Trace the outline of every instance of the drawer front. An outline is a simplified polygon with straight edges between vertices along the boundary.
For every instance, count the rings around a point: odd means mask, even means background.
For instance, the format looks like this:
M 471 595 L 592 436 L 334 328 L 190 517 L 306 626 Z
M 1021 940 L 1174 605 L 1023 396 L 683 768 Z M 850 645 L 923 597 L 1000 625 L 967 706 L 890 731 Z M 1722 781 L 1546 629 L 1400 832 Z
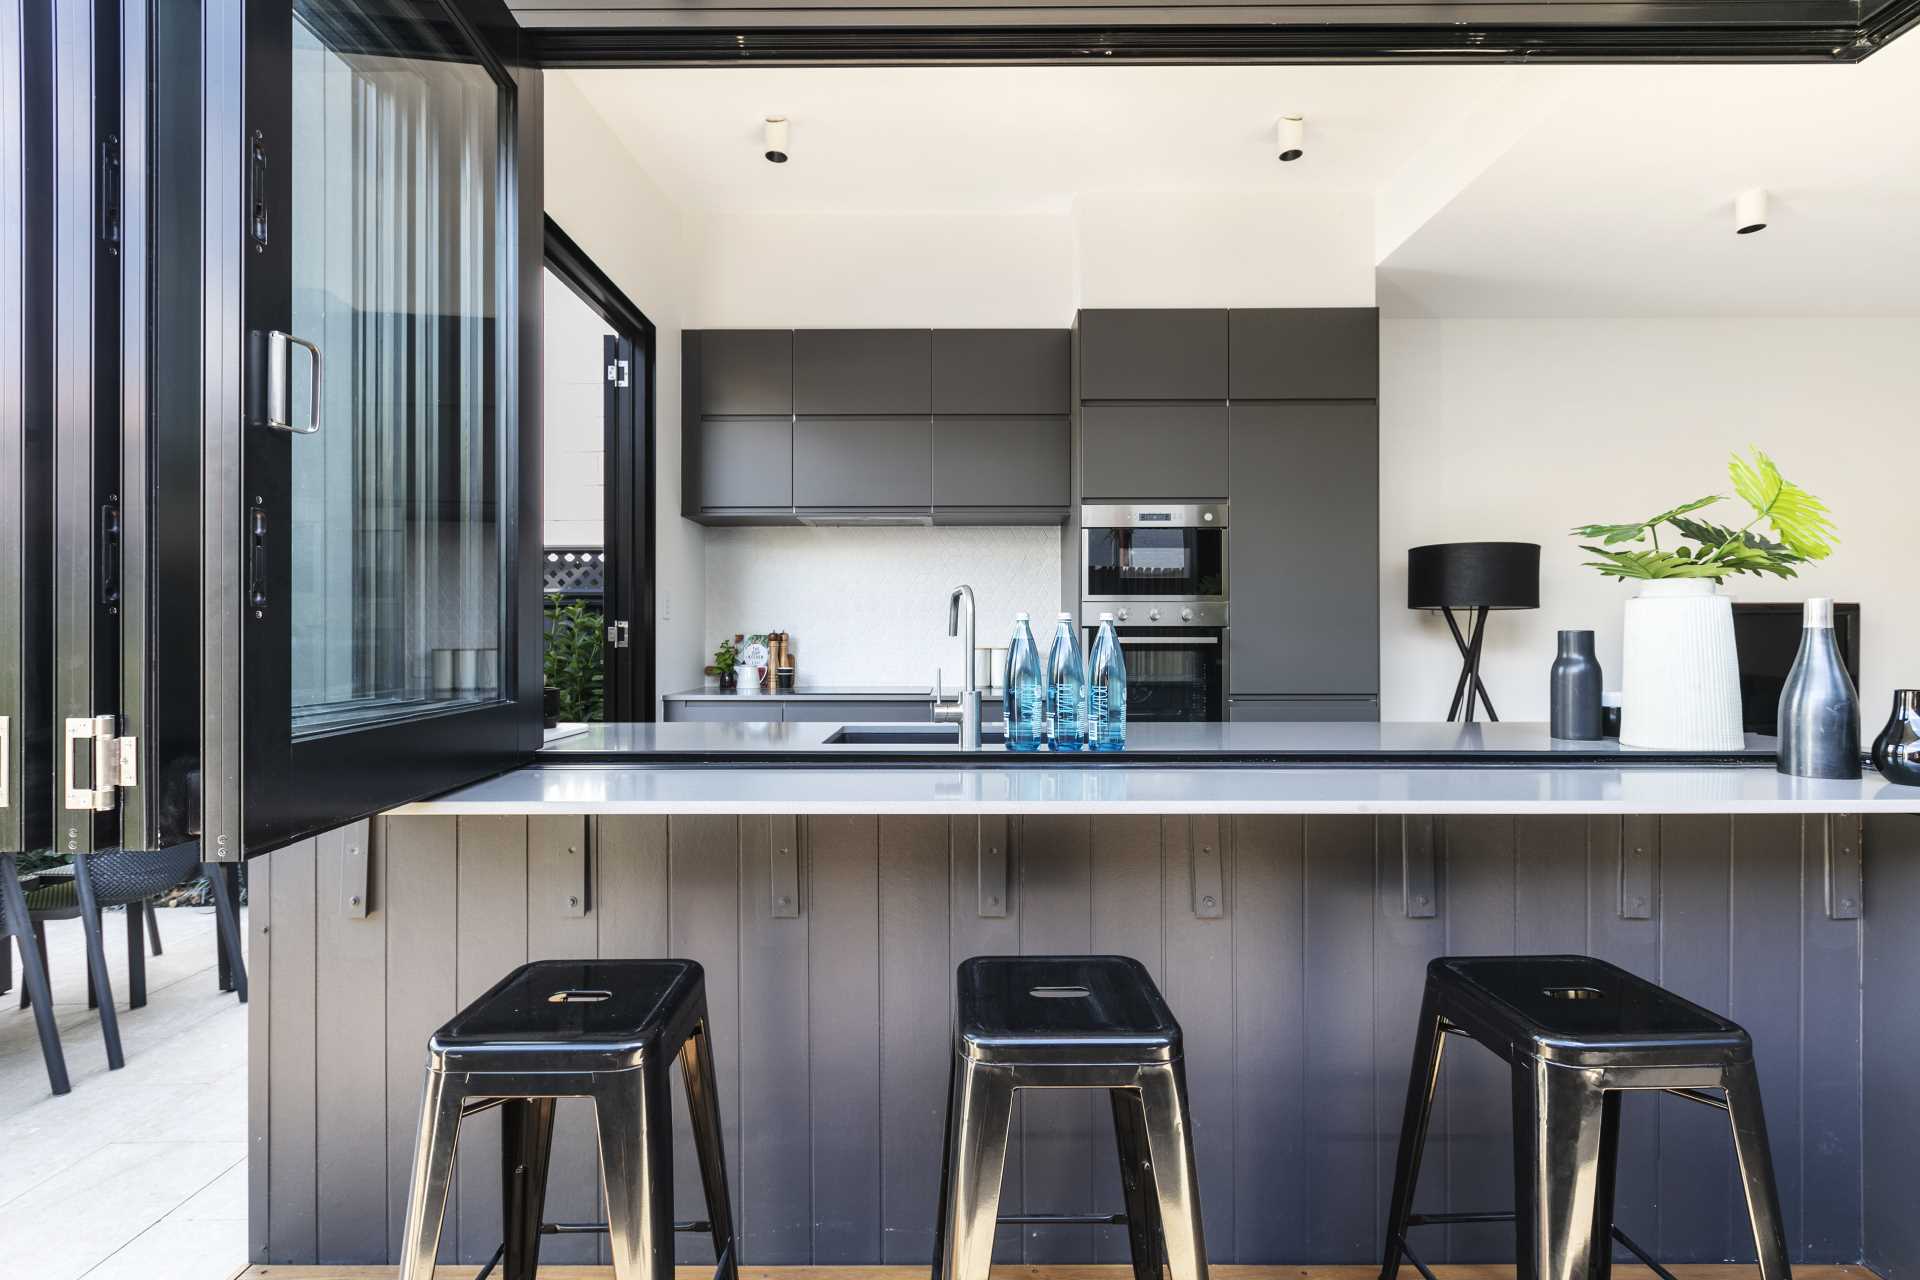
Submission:
M 1378 700 L 1374 698 L 1235 698 L 1229 699 L 1229 720 L 1236 722 L 1376 722 L 1380 719 Z
M 1228 413 L 1226 405 L 1097 405 L 1084 408 L 1081 447 L 1083 500 L 1090 502 L 1119 499 L 1220 499 L 1228 496 Z
M 834 510 L 899 509 L 926 511 L 932 502 L 930 420 L 926 418 L 882 417 L 800 417 L 794 429 L 793 497 L 796 507 Z
M 925 414 L 931 412 L 931 336 L 929 330 L 798 330 L 794 336 L 794 406 L 799 414 Z
M 773 699 L 754 699 L 737 701 L 693 700 L 669 700 L 665 703 L 666 719 L 671 722 L 778 722 L 783 720 L 783 703 Z
M 1080 314 L 1081 400 L 1225 400 L 1229 390 L 1229 324 L 1226 310 L 1086 310 Z
M 931 701 L 921 702 L 892 700 L 875 702 L 829 701 L 814 699 L 794 699 L 785 703 L 785 719 L 790 722 L 849 724 L 874 723 L 926 723 L 932 720 Z

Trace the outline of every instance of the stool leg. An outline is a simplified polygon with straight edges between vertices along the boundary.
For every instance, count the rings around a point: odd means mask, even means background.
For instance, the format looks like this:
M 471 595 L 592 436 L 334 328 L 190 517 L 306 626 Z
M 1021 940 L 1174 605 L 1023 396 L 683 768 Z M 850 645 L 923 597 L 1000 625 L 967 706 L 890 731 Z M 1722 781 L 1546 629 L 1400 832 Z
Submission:
M 1161 1273 L 1162 1237 L 1144 1109 L 1140 1094 L 1136 1090 L 1118 1089 L 1109 1091 L 1112 1108 L 1135 1280 L 1159 1280 Z
M 949 1105 L 946 1111 L 943 1133 L 943 1149 L 940 1186 L 934 1219 L 930 1280 L 943 1280 L 947 1237 L 947 1209 L 951 1187 L 951 1169 L 954 1146 L 956 1112 L 953 1102 L 961 1059 L 957 1051 L 949 1056 Z
M 503 1280 L 535 1280 L 541 1242 L 540 1236 L 549 1171 L 555 1109 L 554 1097 L 515 1099 L 503 1104 L 501 1129 L 504 1224 L 502 1270 Z
M 444 1215 L 452 1184 L 463 1098 L 463 1080 L 448 1081 L 445 1072 L 427 1071 L 413 1159 L 397 1280 L 432 1280 Z
M 1201 1216 L 1183 1064 L 1178 1061 L 1141 1070 L 1141 1095 L 1160 1221 L 1171 1280 L 1208 1280 L 1208 1265 Z
M 1770 1156 L 1762 1103 L 1755 1069 L 1750 1060 L 1727 1069 L 1724 1087 L 1743 1186 L 1762 1280 L 1790 1280 L 1790 1266 L 1784 1228 Z
M 594 1096 L 599 1151 L 608 1212 L 609 1242 L 615 1280 L 674 1280 L 672 1117 L 665 1063 L 648 1062 L 639 1069 L 605 1075 Z
M 716 1261 L 716 1280 L 733 1280 L 737 1275 L 737 1248 L 731 1209 L 710 1024 L 703 995 L 699 1002 L 696 1026 L 681 1046 L 679 1058 L 703 1186 Z
M 998 1208 L 1008 1142 L 1013 1086 L 1006 1070 L 969 1061 L 956 1065 L 949 1107 L 951 1135 L 944 1185 L 941 1280 L 988 1280 L 997 1229 Z
M 1514 1066 L 1516 1256 L 1521 1280 L 1586 1280 L 1596 1235 L 1605 1099 L 1598 1071 L 1556 1066 L 1535 1060 Z
M 1446 1039 L 1435 995 L 1429 983 L 1420 1012 L 1399 1141 L 1385 1239 L 1380 1280 L 1395 1280 L 1400 1266 L 1404 1238 L 1416 1190 Z
M 1614 1089 L 1603 1094 L 1595 1205 L 1588 1274 L 1590 1280 L 1611 1280 L 1614 1247 L 1613 1233 L 1617 1161 L 1622 1094 Z

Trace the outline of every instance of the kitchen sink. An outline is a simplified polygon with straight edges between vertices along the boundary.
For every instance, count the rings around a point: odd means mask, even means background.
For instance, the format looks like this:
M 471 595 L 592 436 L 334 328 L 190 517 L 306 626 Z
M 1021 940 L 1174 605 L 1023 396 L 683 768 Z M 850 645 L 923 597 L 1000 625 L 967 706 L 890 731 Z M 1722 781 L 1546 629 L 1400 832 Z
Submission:
M 844 725 L 822 740 L 828 745 L 958 747 L 959 726 L 951 724 L 929 724 L 920 726 L 897 725 Z M 981 732 L 982 745 L 1000 745 L 1004 743 L 1004 731 L 998 728 L 983 728 Z

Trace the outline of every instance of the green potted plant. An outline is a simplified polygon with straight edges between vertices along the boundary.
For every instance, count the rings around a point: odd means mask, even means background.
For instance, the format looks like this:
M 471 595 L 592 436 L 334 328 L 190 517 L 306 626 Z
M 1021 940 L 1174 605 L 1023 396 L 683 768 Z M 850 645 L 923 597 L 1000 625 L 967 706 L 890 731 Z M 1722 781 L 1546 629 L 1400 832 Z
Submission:
M 716 678 L 721 689 L 732 692 L 736 689 L 741 637 L 736 636 L 730 639 L 723 639 L 716 648 L 712 662 L 703 670 L 706 676 Z
M 1718 592 L 1727 577 L 1743 574 L 1792 579 L 1800 567 L 1827 558 L 1836 539 L 1827 508 L 1817 497 L 1784 478 L 1771 458 L 1754 448 L 1751 458 L 1730 457 L 1729 472 L 1736 495 L 1750 508 L 1751 518 L 1737 528 L 1715 523 L 1696 514 L 1728 498 L 1710 494 L 1634 523 L 1585 525 L 1571 531 L 1593 558 L 1585 563 L 1608 577 L 1640 583 L 1638 593 L 1627 602 L 1624 615 L 1621 743 L 1626 746 L 1686 750 L 1735 750 L 1744 745 L 1731 601 Z

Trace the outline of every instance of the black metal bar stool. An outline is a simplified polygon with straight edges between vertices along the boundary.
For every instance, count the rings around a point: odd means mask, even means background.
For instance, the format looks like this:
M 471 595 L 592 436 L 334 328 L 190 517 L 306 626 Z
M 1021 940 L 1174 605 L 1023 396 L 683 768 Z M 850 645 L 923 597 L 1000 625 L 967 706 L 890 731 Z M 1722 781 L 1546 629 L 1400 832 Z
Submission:
M 1586 956 L 1436 958 L 1428 967 L 1387 1225 L 1382 1280 L 1395 1280 L 1403 1253 L 1427 1280 L 1434 1274 L 1406 1244 L 1412 1227 L 1461 1222 L 1515 1221 L 1518 1280 L 1607 1280 L 1616 1239 L 1665 1280 L 1674 1278 L 1612 1222 L 1621 1091 L 1660 1091 L 1727 1111 L 1763 1280 L 1790 1280 L 1790 1270 L 1749 1035 L 1737 1025 L 1618 967 Z M 1509 1061 L 1513 1074 L 1516 1212 L 1413 1214 L 1411 1208 L 1446 1035 L 1465 1035 Z
M 1163 1251 L 1173 1280 L 1206 1280 L 1208 1273 L 1191 1140 L 1180 1029 L 1144 966 L 1117 955 L 1074 957 L 975 957 L 959 966 L 957 1015 L 941 1200 L 936 1220 L 933 1280 L 987 1280 L 998 1223 L 1127 1225 L 1136 1280 L 1158 1280 Z M 1031 1088 L 1094 1088 L 1110 1090 L 1126 1213 L 1103 1215 L 998 1215 L 1013 1092 Z
M 432 1035 L 402 1249 L 400 1280 L 431 1280 L 462 1120 L 493 1107 L 502 1108 L 504 1241 L 480 1277 L 500 1266 L 506 1280 L 534 1280 L 542 1234 L 607 1233 L 617 1280 L 674 1280 L 673 1232 L 711 1232 L 720 1280 L 736 1280 L 737 1264 L 702 968 L 687 960 L 540 961 L 520 967 Z M 559 1097 L 592 1098 L 608 1218 L 606 1224 L 542 1222 L 555 1104 Z M 709 1220 L 679 1223 L 673 1220 L 672 1121 L 669 1068 L 676 1056 L 682 1066 Z

